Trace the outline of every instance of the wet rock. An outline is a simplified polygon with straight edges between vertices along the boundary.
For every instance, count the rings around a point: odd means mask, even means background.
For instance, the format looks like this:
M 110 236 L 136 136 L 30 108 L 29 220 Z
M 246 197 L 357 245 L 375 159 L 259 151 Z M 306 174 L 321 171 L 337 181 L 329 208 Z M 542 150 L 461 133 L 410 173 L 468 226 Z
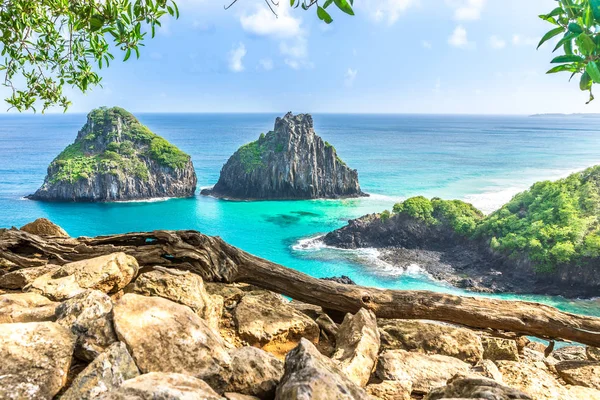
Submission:
M 511 388 L 491 379 L 479 377 L 469 377 L 457 376 L 449 381 L 447 386 L 432 389 L 424 400 L 457 399 L 501 400 L 511 400 L 515 399 L 534 400 L 532 397 L 518 390 Z
M 15 290 L 18 289 L 22 289 L 40 276 L 57 271 L 61 267 L 56 265 L 49 264 L 42 266 L 22 269 L 10 272 L 4 275 L 0 276 L 0 288 Z
M 89 400 L 94 399 L 108 392 L 121 386 L 123 382 L 138 376 L 139 372 L 124 343 L 120 342 L 116 342 L 109 347 L 105 352 L 101 354 L 84 369 L 74 380 L 69 388 L 60 398 L 62 400 Z
M 348 313 L 340 326 L 336 340 L 336 349 L 332 358 L 338 365 L 341 371 L 351 380 L 356 384 L 362 387 L 366 385 L 377 360 L 380 346 L 380 341 L 375 314 L 371 311 L 364 308 L 354 315 Z
M 56 311 L 56 322 L 68 329 L 77 337 L 75 355 L 82 360 L 92 361 L 113 343 L 117 341 L 117 337 L 113 327 L 113 321 L 112 314 L 113 306 L 110 297 L 104 293 L 97 290 L 83 292 L 60 304 Z
M 212 328 L 218 329 L 223 306 L 223 300 L 220 296 L 214 295 L 210 295 L 206 292 L 202 278 L 200 276 L 187 271 L 183 271 L 159 267 L 154 267 L 152 271 L 145 272 L 139 275 L 133 284 L 128 287 L 128 291 L 147 296 L 159 296 L 189 307 L 202 318 L 205 319 Z
M 45 218 L 38 218 L 38 219 L 21 227 L 20 230 L 33 234 L 40 236 L 63 237 L 68 238 L 69 236 L 64 229 Z
M 236 392 L 242 394 L 255 396 L 260 399 L 273 399 L 276 388 L 283 374 L 283 363 L 272 355 L 264 351 L 254 347 L 242 347 L 231 352 L 231 378 L 226 389 L 229 392 Z
M 26 323 L 0 324 L 0 378 L 0 399 L 52 399 L 66 383 L 68 373 L 71 362 L 75 339 L 68 330 L 53 322 L 34 322 Z
M 333 362 L 321 354 L 311 342 L 305 339 L 301 339 L 297 347 L 287 354 L 285 364 L 285 372 L 276 392 L 276 400 L 348 400 L 369 399 L 368 395 L 365 391 L 350 380 L 335 366 Z
M 175 372 L 197 377 L 206 381 L 214 388 L 222 387 L 229 378 L 229 370 L 230 358 L 221 337 L 212 330 L 205 321 L 187 307 L 159 297 L 148 297 L 127 293 L 115 304 L 113 312 L 115 329 L 119 339 L 126 343 L 138 367 L 143 373 L 154 372 Z
M 386 350 L 394 350 L 401 349 L 409 351 L 415 351 L 426 354 L 438 354 L 453 357 L 473 364 L 482 359 L 483 351 L 480 337 L 468 329 L 431 322 L 415 320 L 379 320 L 379 326 L 381 337 L 381 349 Z
M 481 339 L 483 347 L 483 358 L 495 361 L 502 360 L 515 361 L 519 361 L 519 353 L 517 345 L 514 340 L 494 337 L 482 337 Z
M 55 311 L 59 303 L 51 301 L 42 295 L 35 293 L 9 293 L 0 295 L 0 323 L 36 322 L 47 321 L 55 321 Z
M 570 399 L 567 395 L 566 389 L 558 383 L 558 382 L 547 369 L 542 368 L 543 364 L 533 364 L 511 361 L 496 361 L 497 366 L 502 374 L 505 384 L 516 389 L 520 390 L 536 400 L 563 400 Z
M 569 384 L 582 386 L 600 390 L 600 362 L 594 361 L 561 361 L 555 365 L 556 371 L 563 380 Z
M 123 253 L 114 253 L 108 255 L 66 264 L 56 271 L 42 276 L 32 282 L 28 290 L 39 293 L 53 300 L 60 301 L 68 299 L 88 289 L 98 290 L 110 294 L 115 293 L 124 288 L 137 274 L 139 268 L 136 259 Z
M 389 350 L 382 353 L 379 358 L 376 369 L 376 376 L 383 381 L 387 380 L 410 381 L 412 384 L 412 391 L 418 393 L 428 393 L 432 388 L 444 385 L 448 379 L 459 373 L 466 374 L 470 368 L 469 364 L 455 358 L 442 355 L 429 355 L 401 350 Z
M 551 354 L 552 357 L 559 361 L 582 361 L 587 360 L 586 349 L 582 346 L 567 346 L 554 350 Z
M 342 275 L 338 277 L 329 277 L 321 278 L 322 280 L 331 281 L 341 284 L 350 285 L 356 285 L 356 283 L 349 277 L 345 275 Z
M 250 292 L 244 296 L 233 313 L 238 335 L 250 345 L 262 348 L 276 355 L 282 356 L 297 345 L 302 337 L 314 343 L 318 343 L 319 333 L 319 326 L 311 319 L 304 314 L 297 311 L 278 296 L 266 291 Z
M 99 398 L 99 400 L 205 400 L 224 400 L 205 382 L 192 376 L 176 373 L 151 372 L 126 381 L 117 389 L 111 391 Z
M 410 381 L 383 381 L 381 382 L 368 384 L 365 388 L 368 394 L 378 399 L 385 400 L 411 400 L 412 384 Z

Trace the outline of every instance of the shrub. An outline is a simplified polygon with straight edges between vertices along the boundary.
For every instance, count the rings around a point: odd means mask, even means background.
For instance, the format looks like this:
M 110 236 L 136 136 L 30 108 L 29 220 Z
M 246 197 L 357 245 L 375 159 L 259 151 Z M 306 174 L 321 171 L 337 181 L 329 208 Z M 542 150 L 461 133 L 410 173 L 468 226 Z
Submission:
M 427 222 L 435 222 L 433 215 L 434 210 L 431 201 L 422 196 L 418 196 L 416 197 L 410 198 L 401 203 L 397 203 L 393 208 L 394 213 L 407 215 L 417 219 L 420 219 Z
M 380 220 L 385 223 L 387 221 L 391 218 L 391 214 L 389 210 L 384 210 L 380 215 Z

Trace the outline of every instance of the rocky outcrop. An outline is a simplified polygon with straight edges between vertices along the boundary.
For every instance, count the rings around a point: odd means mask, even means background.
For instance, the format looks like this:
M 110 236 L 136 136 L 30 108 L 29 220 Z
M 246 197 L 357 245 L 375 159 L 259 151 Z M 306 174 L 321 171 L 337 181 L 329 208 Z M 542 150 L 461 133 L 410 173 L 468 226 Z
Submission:
M 68 330 L 53 322 L 40 322 L 38 323 L 24 323 L 0 324 L 0 398 L 12 400 L 23 399 L 52 399 L 67 382 L 67 374 L 70 368 L 75 339 Z
M 570 384 L 588 387 L 593 389 L 600 390 L 600 362 L 596 361 L 562 361 L 555 365 L 556 370 L 561 378 L 566 382 Z
M 28 197 L 34 200 L 80 202 L 101 202 L 170 197 L 192 197 L 195 191 L 197 179 L 190 157 L 161 137 L 154 134 L 131 114 L 122 108 L 97 108 L 88 114 L 87 122 L 79 132 L 75 141 L 53 160 L 49 167 L 42 187 Z
M 307 114 L 294 115 L 290 112 L 282 118 L 276 118 L 274 130 L 260 137 L 257 141 L 242 146 L 227 162 L 222 169 L 219 180 L 213 188 L 202 190 L 202 194 L 233 199 L 246 199 L 250 200 L 338 198 L 365 196 L 359 185 L 357 171 L 349 168 L 338 156 L 334 147 L 320 138 L 314 131 L 312 117 Z
M 53 302 L 37 293 L 9 293 L 0 296 L 0 323 L 34 322 L 51 321 L 55 320 L 55 312 L 59 303 Z
M 10 272 L 0 276 L 0 288 L 15 290 L 16 289 L 22 289 L 31 283 L 40 276 L 57 271 L 61 267 L 57 265 L 48 264 L 37 267 L 26 268 Z
M 255 396 L 260 399 L 273 399 L 277 387 L 283 374 L 283 363 L 274 356 L 258 348 L 246 346 L 235 350 L 231 354 L 231 378 L 226 387 L 226 391 Z
M 26 232 L 42 236 L 61 237 L 70 237 L 64 229 L 45 218 L 39 218 L 34 221 L 23 226 L 20 229 Z

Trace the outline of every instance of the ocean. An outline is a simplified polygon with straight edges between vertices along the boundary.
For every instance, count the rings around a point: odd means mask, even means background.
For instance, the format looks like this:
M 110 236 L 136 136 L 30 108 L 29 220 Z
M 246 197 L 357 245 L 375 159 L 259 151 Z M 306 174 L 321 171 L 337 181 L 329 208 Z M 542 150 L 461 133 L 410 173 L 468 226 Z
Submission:
M 375 249 L 345 251 L 323 247 L 313 238 L 344 225 L 349 219 L 391 208 L 398 200 L 417 195 L 469 201 L 486 213 L 491 212 L 536 181 L 563 177 L 572 172 L 600 163 L 599 119 L 563 116 L 543 117 L 509 116 L 383 115 L 347 115 L 313 114 L 316 132 L 336 147 L 339 156 L 350 166 L 358 170 L 362 189 L 372 196 L 359 199 L 265 202 L 234 202 L 199 196 L 193 198 L 107 204 L 75 204 L 43 203 L 23 199 L 42 184 L 48 164 L 73 140 L 86 119 L 84 114 L 18 115 L 0 115 L 0 227 L 21 226 L 39 217 L 45 217 L 60 225 L 73 237 L 162 229 L 194 229 L 223 239 L 249 252 L 317 277 L 348 275 L 359 284 L 384 288 L 430 290 L 473 295 L 431 279 L 416 266 L 403 270 L 377 260 Z M 276 114 L 140 114 L 136 116 L 152 130 L 191 155 L 198 175 L 199 188 L 213 185 L 218 179 L 220 168 L 237 148 L 272 129 Z M 494 297 L 539 301 L 568 311 L 600 316 L 600 300 L 568 300 L 560 297 L 507 295 Z

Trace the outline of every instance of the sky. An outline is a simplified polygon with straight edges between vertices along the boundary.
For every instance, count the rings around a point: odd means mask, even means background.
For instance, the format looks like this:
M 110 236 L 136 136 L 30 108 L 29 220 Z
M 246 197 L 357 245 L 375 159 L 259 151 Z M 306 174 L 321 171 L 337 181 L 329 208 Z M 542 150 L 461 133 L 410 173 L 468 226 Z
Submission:
M 102 69 L 103 86 L 83 95 L 72 89 L 66 91 L 73 103 L 68 112 L 86 112 L 95 107 L 117 105 L 134 112 L 270 112 L 363 113 L 488 114 L 511 114 L 600 112 L 600 100 L 586 106 L 587 94 L 579 91 L 577 82 L 568 82 L 568 74 L 545 75 L 552 57 L 550 43 L 535 51 L 540 37 L 552 27 L 536 16 L 553 10 L 555 0 L 355 0 L 355 16 L 349 16 L 331 7 L 333 24 L 327 25 L 317 19 L 316 10 L 290 9 L 287 1 L 281 1 L 275 18 L 263 0 L 240 0 L 227 11 L 221 0 L 178 0 L 181 18 L 167 20 L 154 39 L 147 41 L 140 59 L 112 63 L 109 69 Z

